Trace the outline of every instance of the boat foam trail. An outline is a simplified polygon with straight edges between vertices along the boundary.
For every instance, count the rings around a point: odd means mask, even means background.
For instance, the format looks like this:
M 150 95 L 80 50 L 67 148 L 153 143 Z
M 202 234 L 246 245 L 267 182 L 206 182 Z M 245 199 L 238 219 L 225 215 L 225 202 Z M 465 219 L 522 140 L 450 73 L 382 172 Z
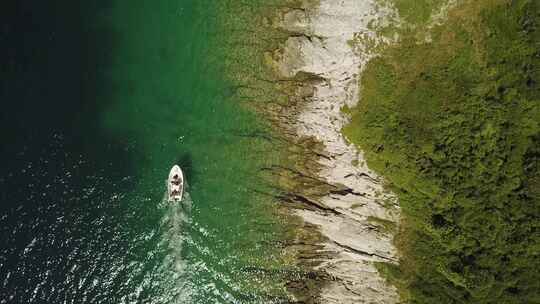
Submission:
M 168 201 L 168 194 L 165 190 L 160 206 L 164 210 L 164 214 L 160 223 L 160 230 L 163 232 L 159 246 L 165 248 L 167 253 L 163 260 L 161 268 L 165 271 L 171 271 L 173 283 L 170 293 L 175 299 L 169 299 L 176 303 L 192 303 L 192 289 L 190 286 L 190 278 L 191 272 L 189 268 L 190 266 L 183 253 L 184 245 L 188 242 L 190 237 L 187 231 L 186 227 L 191 224 L 191 211 L 192 201 L 188 192 L 185 192 L 183 201 L 179 203 L 172 203 Z

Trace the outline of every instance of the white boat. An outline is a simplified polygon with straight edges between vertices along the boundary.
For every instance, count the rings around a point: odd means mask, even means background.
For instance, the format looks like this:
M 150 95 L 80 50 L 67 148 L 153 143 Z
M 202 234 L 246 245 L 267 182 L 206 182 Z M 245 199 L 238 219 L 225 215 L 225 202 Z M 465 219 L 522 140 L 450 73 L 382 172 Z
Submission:
M 167 181 L 168 193 L 168 202 L 178 202 L 182 201 L 184 189 L 184 177 L 183 173 L 181 169 L 178 165 L 174 165 L 170 171 L 169 176 Z

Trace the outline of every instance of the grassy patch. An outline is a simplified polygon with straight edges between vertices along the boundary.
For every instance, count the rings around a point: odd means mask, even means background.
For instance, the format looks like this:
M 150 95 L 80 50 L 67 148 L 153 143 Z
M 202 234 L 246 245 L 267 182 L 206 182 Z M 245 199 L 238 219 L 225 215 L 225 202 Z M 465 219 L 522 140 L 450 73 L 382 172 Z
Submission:
M 393 6 L 399 15 L 401 20 L 407 24 L 413 26 L 419 26 L 426 25 L 433 15 L 440 10 L 443 6 L 449 2 L 449 0 L 379 0 L 379 3 L 383 6 Z
M 399 14 L 403 19 L 412 24 L 423 24 L 427 22 L 430 18 L 432 12 L 439 8 L 443 4 L 447 1 L 445 0 L 417 0 L 413 1 L 409 0 L 394 0 L 393 3 Z
M 377 226 L 380 227 L 381 231 L 386 232 L 392 232 L 395 230 L 396 226 L 394 222 L 376 217 L 372 216 L 369 216 L 367 220 L 370 222 L 371 222 Z
M 450 9 L 446 23 L 431 29 L 431 42 L 419 41 L 417 32 L 409 29 L 401 34 L 401 42 L 388 48 L 368 65 L 362 79 L 362 100 L 353 113 L 353 121 L 343 130 L 348 138 L 363 148 L 370 166 L 387 178 L 400 200 L 404 216 L 397 242 L 403 258 L 398 269 L 387 272 L 402 290 L 403 299 L 412 303 L 540 303 L 540 246 L 540 64 L 540 3 L 532 0 L 467 0 Z M 410 23 L 426 22 L 426 10 L 432 10 L 437 1 L 395 1 L 395 6 Z

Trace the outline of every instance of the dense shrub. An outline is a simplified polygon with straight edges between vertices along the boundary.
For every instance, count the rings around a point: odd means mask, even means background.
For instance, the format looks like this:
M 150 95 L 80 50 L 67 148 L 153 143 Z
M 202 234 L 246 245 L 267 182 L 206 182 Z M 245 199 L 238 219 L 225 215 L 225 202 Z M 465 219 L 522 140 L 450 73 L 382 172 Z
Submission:
M 419 27 L 402 30 L 400 42 L 384 50 L 380 56 L 369 63 L 362 78 L 362 97 L 351 122 L 344 130 L 346 136 L 365 151 L 369 165 L 384 176 L 399 197 L 404 213 L 401 231 L 395 240 L 403 256 L 398 269 L 386 269 L 400 289 L 405 300 L 412 303 L 540 303 L 540 28 L 540 3 L 535 0 L 468 0 L 451 9 L 444 24 L 432 28 L 428 39 L 418 33 Z

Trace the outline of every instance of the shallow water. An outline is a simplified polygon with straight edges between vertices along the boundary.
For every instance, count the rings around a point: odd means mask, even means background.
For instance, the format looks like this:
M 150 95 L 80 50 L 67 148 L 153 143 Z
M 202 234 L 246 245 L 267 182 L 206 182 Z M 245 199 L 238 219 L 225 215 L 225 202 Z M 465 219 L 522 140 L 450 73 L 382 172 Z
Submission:
M 265 130 L 259 119 L 228 98 L 229 87 L 216 63 L 220 55 L 214 38 L 221 34 L 213 21 L 216 13 L 212 5 L 195 0 L 159 1 L 94 1 L 90 5 L 57 0 L 39 4 L 34 1 L 14 1 L 2 10 L 4 39 L 10 47 L 2 50 L 7 66 L 2 72 L 2 136 L 0 186 L 1 190 L 0 225 L 0 303 L 255 303 L 280 302 L 283 296 L 279 251 L 275 247 L 283 231 L 265 198 L 254 193 L 271 191 L 258 174 L 261 167 L 278 160 L 268 142 L 245 135 Z M 178 163 L 184 168 L 189 186 L 185 201 L 180 206 L 164 201 L 166 176 L 173 163 Z

